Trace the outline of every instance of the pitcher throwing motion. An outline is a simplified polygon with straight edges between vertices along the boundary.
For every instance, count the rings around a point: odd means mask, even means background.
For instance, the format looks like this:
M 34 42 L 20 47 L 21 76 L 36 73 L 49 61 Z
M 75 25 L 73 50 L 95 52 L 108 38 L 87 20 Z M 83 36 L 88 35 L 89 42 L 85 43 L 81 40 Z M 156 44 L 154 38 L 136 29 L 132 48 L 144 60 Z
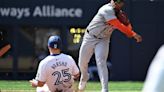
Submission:
M 134 32 L 128 19 L 125 14 L 121 9 L 122 8 L 124 4 L 124 0 L 113 0 L 109 3 L 104 5 L 98 10 L 98 12 L 92 20 L 86 29 L 86 31 L 84 35 L 82 44 L 80 49 L 79 56 L 79 65 L 81 72 L 81 76 L 79 84 L 79 90 L 82 91 L 84 90 L 87 82 L 89 78 L 88 69 L 88 64 L 93 53 L 95 53 L 96 62 L 98 70 L 99 76 L 101 83 L 102 88 L 101 92 L 108 92 L 108 72 L 106 63 L 109 49 L 109 46 L 110 38 L 114 29 L 118 29 L 128 37 L 130 38 L 134 38 L 136 41 L 137 42 L 141 42 L 142 40 L 141 36 Z

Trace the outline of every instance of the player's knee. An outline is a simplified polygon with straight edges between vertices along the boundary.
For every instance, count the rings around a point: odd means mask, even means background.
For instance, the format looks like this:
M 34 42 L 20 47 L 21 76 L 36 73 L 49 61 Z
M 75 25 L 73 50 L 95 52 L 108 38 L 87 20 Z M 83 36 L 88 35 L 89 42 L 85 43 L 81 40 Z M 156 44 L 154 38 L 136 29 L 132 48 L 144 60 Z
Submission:
M 83 67 L 87 65 L 89 65 L 85 62 L 79 61 L 78 65 L 79 67 Z
M 107 63 L 103 60 L 97 62 L 97 66 L 103 67 L 107 66 Z
M 79 68 L 81 68 L 82 67 L 82 63 L 80 61 L 78 64 Z

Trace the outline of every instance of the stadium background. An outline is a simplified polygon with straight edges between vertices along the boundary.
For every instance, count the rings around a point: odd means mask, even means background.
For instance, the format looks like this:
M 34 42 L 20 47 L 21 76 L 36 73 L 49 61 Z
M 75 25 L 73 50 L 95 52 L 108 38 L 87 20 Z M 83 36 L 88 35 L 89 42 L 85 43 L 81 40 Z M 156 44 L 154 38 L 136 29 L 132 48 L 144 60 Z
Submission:
M 30 79 L 35 76 L 36 70 L 39 60 L 43 58 L 47 53 L 46 43 L 47 37 L 51 34 L 58 34 L 62 37 L 63 41 L 63 52 L 72 55 L 75 60 L 78 61 L 78 52 L 81 42 L 82 37 L 86 27 L 101 5 L 107 3 L 107 0 L 71 0 L 67 1 L 63 0 L 6 0 L 0 0 L 0 28 L 6 30 L 7 34 L 8 32 L 7 38 L 12 45 L 12 49 L 4 56 L 0 60 L 0 79 L 12 79 L 16 80 L 23 79 Z M 145 77 L 148 67 L 151 61 L 158 49 L 164 42 L 164 33 L 163 28 L 164 22 L 164 12 L 161 11 L 164 9 L 164 0 L 126 0 L 126 4 L 125 9 L 133 25 L 135 31 L 143 36 L 143 42 L 140 44 L 138 44 L 133 40 L 126 38 L 123 34 L 118 31 L 114 31 L 111 41 L 110 50 L 108 61 L 110 61 L 112 65 L 111 70 L 111 80 L 121 80 L 144 81 Z M 92 58 L 90 63 L 94 63 L 94 59 Z M 23 11 L 21 16 L 20 11 Z

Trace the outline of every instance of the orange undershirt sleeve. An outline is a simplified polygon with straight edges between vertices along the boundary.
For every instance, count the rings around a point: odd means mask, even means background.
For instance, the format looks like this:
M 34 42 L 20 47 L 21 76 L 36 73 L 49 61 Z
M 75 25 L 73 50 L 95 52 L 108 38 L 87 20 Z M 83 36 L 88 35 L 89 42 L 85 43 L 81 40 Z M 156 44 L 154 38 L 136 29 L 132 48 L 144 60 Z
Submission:
M 132 32 L 132 27 L 130 23 L 128 26 L 126 26 L 123 24 L 117 19 L 111 19 L 113 20 L 109 20 L 107 23 L 113 26 L 119 30 L 123 33 L 127 35 L 129 37 L 133 37 L 133 36 L 137 34 L 133 31 Z
M 0 49 L 0 57 L 6 53 L 11 47 L 9 44 Z

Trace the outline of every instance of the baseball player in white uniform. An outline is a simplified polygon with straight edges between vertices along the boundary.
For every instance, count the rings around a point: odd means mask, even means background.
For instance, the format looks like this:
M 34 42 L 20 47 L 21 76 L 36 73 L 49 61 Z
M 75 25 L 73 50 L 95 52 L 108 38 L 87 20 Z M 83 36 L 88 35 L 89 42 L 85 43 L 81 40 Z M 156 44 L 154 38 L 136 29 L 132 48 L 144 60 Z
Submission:
M 35 80 L 32 80 L 30 81 L 32 86 L 35 87 L 37 87 L 37 92 L 73 92 L 72 86 L 74 82 L 74 79 L 78 77 L 79 75 L 79 70 L 73 58 L 69 55 L 68 55 L 61 53 L 61 38 L 58 36 L 51 36 L 48 41 L 48 46 L 50 54 L 49 56 L 48 56 L 40 62 L 37 73 Z
M 142 92 L 164 92 L 164 44 L 158 51 L 151 64 L 149 68 L 148 72 L 144 85 Z
M 137 42 L 141 42 L 142 40 L 141 36 L 134 32 L 131 27 L 127 26 L 126 26 L 119 21 L 116 16 L 114 10 L 114 8 L 122 8 L 124 4 L 123 0 L 113 0 L 109 3 L 104 5 L 99 9 L 97 13 L 87 27 L 84 35 L 83 40 L 79 53 L 79 65 L 81 73 L 81 76 L 78 88 L 80 91 L 84 91 L 87 82 L 89 78 L 88 69 L 88 64 L 93 53 L 95 53 L 96 62 L 98 70 L 99 77 L 101 82 L 102 89 L 101 92 L 108 92 L 108 74 L 107 65 L 106 63 L 108 55 L 110 38 L 114 29 L 118 29 L 119 30 L 126 35 L 131 38 L 134 38 Z

